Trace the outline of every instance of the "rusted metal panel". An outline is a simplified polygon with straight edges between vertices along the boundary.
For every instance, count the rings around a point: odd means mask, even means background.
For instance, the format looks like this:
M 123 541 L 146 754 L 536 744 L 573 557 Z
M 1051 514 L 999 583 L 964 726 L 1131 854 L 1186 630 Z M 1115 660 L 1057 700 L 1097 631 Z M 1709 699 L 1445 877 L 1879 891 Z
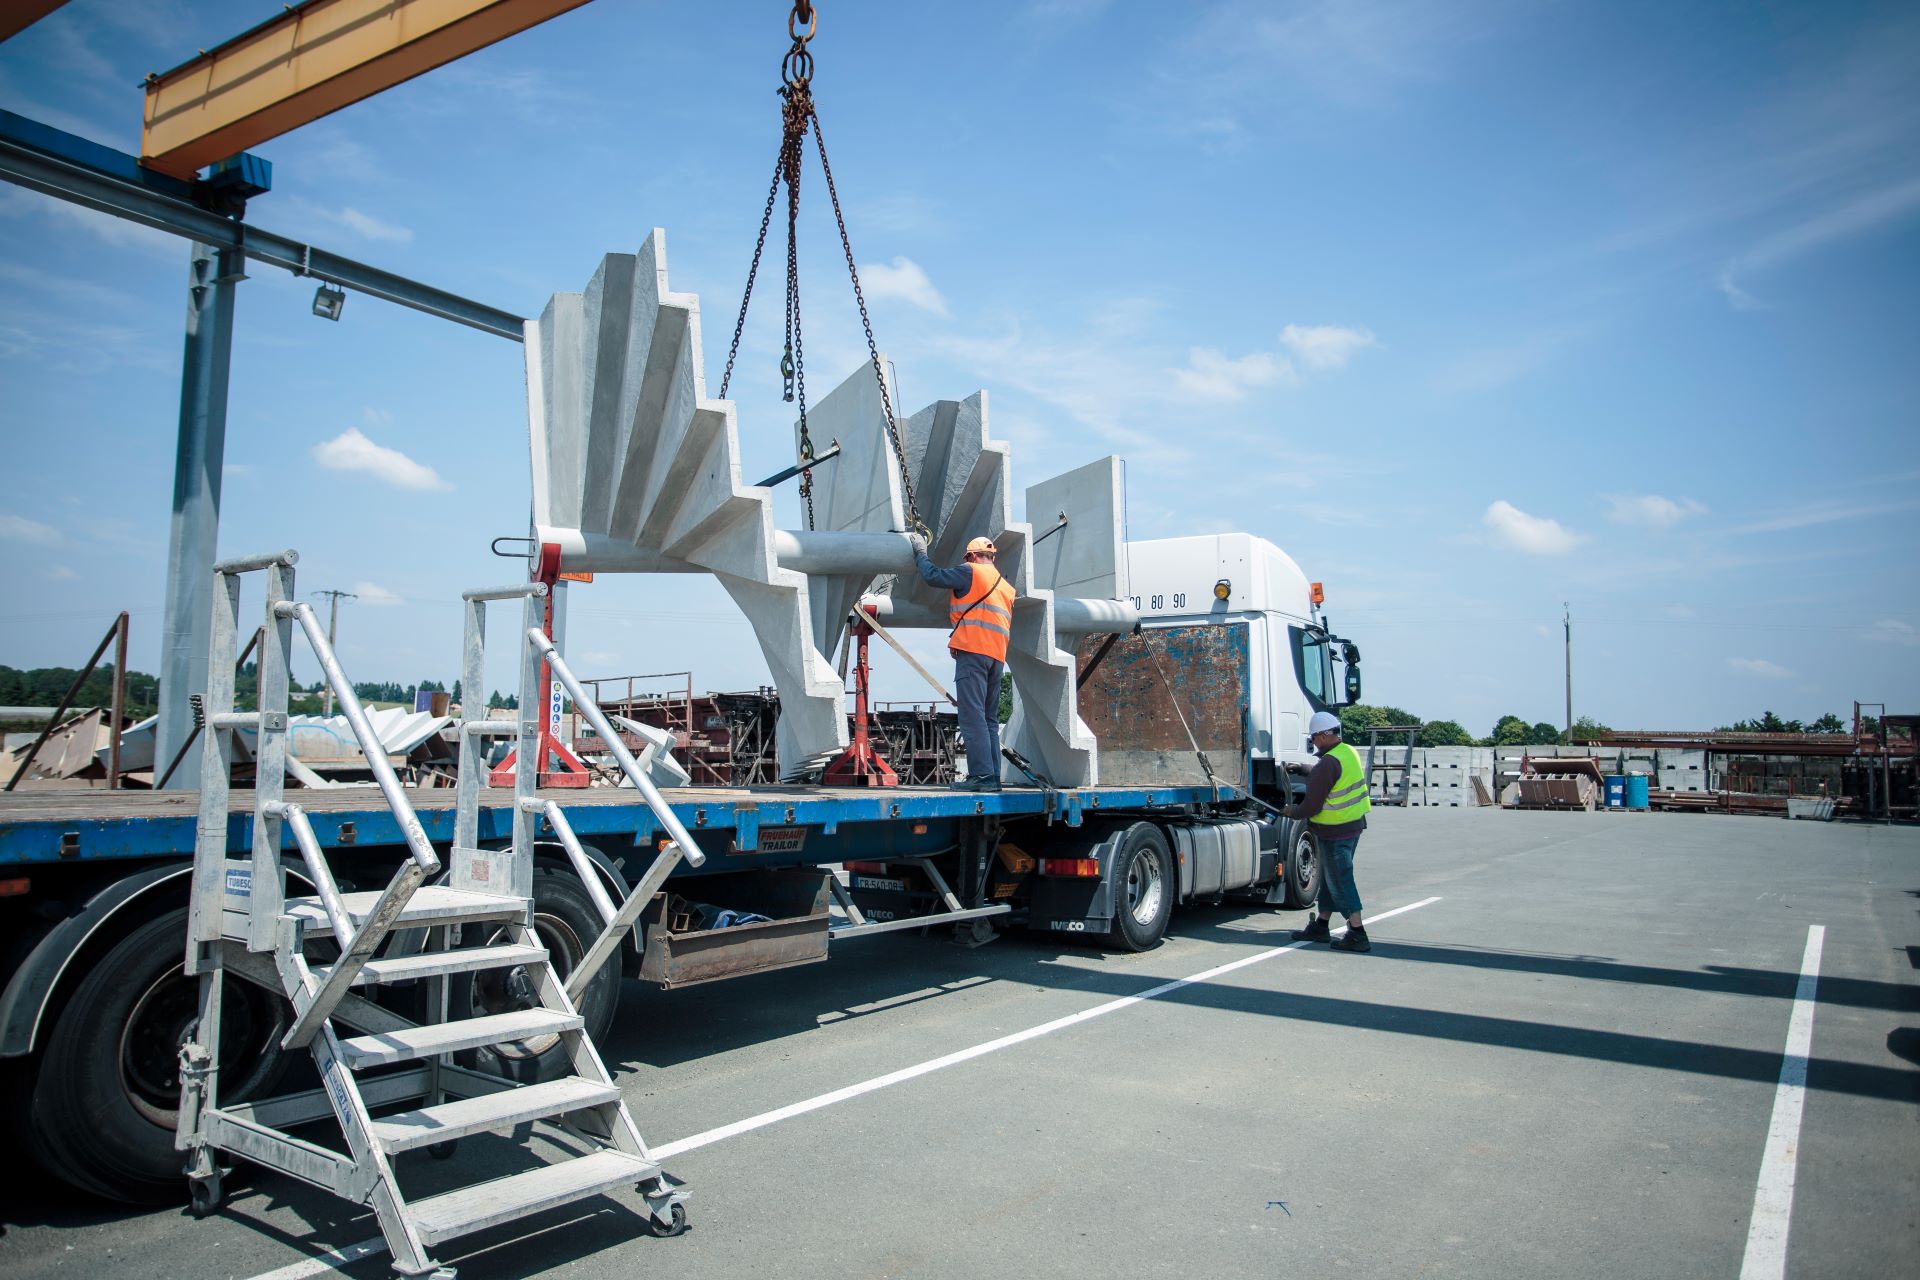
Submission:
M 668 989 L 821 961 L 827 958 L 829 919 L 826 873 L 783 870 L 704 878 L 688 889 L 716 902 L 692 903 L 676 894 L 659 894 L 647 913 L 641 978 Z M 705 905 L 771 916 L 767 921 L 706 929 L 687 927 L 696 908 Z
M 1195 755 L 1194 744 L 1206 752 L 1216 777 L 1223 783 L 1245 788 L 1249 770 L 1250 650 L 1248 629 L 1239 623 L 1153 628 L 1119 638 L 1087 676 L 1089 663 L 1111 637 L 1093 634 L 1080 639 L 1076 653 L 1084 682 L 1079 689 L 1079 713 L 1099 739 L 1101 783 L 1115 785 L 1205 784 L 1207 778 Z

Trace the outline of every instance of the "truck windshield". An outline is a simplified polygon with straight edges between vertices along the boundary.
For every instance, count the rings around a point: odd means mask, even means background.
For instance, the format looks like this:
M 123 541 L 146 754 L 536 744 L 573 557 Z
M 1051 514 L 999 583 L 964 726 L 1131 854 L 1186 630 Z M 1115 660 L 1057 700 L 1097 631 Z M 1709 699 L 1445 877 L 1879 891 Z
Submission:
M 1327 638 L 1324 632 L 1311 631 L 1298 627 L 1290 627 L 1294 664 L 1298 681 L 1310 704 L 1316 710 L 1329 709 L 1329 659 Z

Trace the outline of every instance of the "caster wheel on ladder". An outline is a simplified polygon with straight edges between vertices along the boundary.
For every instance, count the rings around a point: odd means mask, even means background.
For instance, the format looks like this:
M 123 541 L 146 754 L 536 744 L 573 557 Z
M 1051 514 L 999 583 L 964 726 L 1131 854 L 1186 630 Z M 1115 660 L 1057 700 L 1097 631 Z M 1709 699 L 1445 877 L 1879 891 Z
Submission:
M 426 1149 L 429 1155 L 436 1160 L 445 1160 L 451 1158 L 457 1150 L 459 1140 L 455 1139 L 428 1145 Z
M 684 1204 L 676 1201 L 670 1205 L 667 1211 L 667 1221 L 663 1222 L 659 1217 L 649 1214 L 645 1220 L 645 1228 L 651 1235 L 661 1238 L 671 1238 L 682 1234 L 687 1230 L 688 1222 Z

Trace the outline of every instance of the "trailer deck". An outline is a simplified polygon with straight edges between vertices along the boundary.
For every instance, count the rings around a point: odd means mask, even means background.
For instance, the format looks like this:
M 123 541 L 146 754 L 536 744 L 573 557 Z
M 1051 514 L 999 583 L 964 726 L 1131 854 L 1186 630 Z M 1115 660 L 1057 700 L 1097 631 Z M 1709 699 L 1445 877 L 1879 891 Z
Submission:
M 988 794 L 930 787 L 830 788 L 802 785 L 662 789 L 671 808 L 708 854 L 721 855 L 708 871 L 835 861 L 863 853 L 923 854 L 951 846 L 957 822 L 979 818 L 1039 818 L 1076 828 L 1099 810 L 1168 811 L 1237 798 L 1231 788 L 1202 785 L 1108 786 L 1063 790 L 1016 786 Z M 191 857 L 199 802 L 198 791 L 110 791 L 74 789 L 20 791 L 0 796 L 0 865 L 71 864 L 78 861 Z M 332 848 L 401 844 L 400 829 L 376 788 L 301 790 L 299 798 L 323 847 Z M 541 789 L 539 797 L 559 803 L 579 836 L 650 845 L 664 830 L 631 788 Z M 409 797 L 429 838 L 442 843 L 452 840 L 456 792 L 450 788 L 410 790 Z M 484 842 L 510 839 L 513 790 L 492 787 L 482 792 L 479 836 Z M 229 851 L 238 854 L 250 849 L 254 792 L 236 789 L 229 794 Z

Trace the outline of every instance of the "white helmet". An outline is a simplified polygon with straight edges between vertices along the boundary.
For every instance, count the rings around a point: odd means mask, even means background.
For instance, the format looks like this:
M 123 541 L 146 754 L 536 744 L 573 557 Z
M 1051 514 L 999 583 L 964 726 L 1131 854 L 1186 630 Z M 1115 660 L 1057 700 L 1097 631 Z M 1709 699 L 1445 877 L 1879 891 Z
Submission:
M 1341 728 L 1341 723 L 1335 714 L 1325 711 L 1318 711 L 1311 717 L 1308 728 L 1309 736 L 1317 735 L 1324 732 L 1339 732 Z

